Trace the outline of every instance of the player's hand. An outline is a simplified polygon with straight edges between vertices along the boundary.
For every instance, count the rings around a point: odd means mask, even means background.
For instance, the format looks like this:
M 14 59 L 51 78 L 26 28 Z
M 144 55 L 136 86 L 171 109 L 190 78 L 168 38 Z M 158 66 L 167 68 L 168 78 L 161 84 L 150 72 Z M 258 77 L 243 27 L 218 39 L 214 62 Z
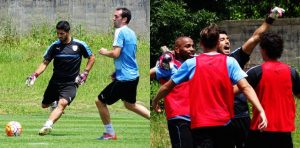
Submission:
M 153 108 L 155 112 L 161 112 L 161 107 L 160 109 L 159 101 L 156 101 L 155 99 L 153 100 L 152 101 L 152 108 Z
M 79 85 L 80 85 L 84 84 L 86 80 L 88 75 L 88 71 L 85 70 L 84 72 L 80 74 L 76 77 L 75 82 L 76 83 Z
M 103 48 L 100 48 L 98 52 L 100 53 L 98 54 L 105 55 L 107 53 L 107 49 Z
M 264 111 L 262 112 L 260 112 L 260 117 L 261 119 L 259 124 L 258 127 L 259 130 L 264 131 L 262 130 L 266 128 L 268 123 L 267 120 L 266 116 Z
M 159 67 L 165 70 L 171 70 L 174 66 L 174 62 L 173 64 L 174 60 L 174 57 L 172 53 L 168 51 L 166 52 L 165 52 L 160 56 L 158 66 L 159 64 Z
M 284 12 L 286 11 L 282 8 L 278 7 L 273 7 L 275 8 L 271 9 L 269 16 L 270 17 L 274 19 L 277 19 L 278 17 L 282 17 Z
M 34 85 L 34 83 L 37 77 L 37 75 L 38 74 L 34 73 L 33 74 L 27 77 L 26 80 L 25 84 L 29 87 L 33 85 Z

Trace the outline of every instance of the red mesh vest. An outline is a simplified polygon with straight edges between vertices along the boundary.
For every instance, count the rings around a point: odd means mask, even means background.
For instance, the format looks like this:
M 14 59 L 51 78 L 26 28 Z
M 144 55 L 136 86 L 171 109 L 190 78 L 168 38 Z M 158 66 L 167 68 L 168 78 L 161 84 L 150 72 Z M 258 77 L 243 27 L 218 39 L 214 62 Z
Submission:
M 227 66 L 226 61 L 227 57 L 221 54 L 211 55 L 202 54 L 196 58 L 196 64 L 195 73 L 193 77 L 190 81 L 190 95 L 191 117 L 191 128 L 203 127 L 212 126 L 221 126 L 226 124 L 234 116 L 234 112 L 233 103 L 234 102 L 233 87 L 228 74 Z
M 188 115 L 190 114 L 189 107 L 189 91 L 188 87 L 189 89 L 188 81 L 175 86 L 172 90 L 165 98 L 164 102 L 167 119 L 182 115 Z M 181 65 L 180 61 L 174 60 L 174 64 L 178 67 L 182 66 Z M 159 83 L 164 84 L 166 81 L 165 82 L 162 78 Z
M 292 92 L 292 83 L 291 74 L 289 66 L 283 63 L 276 61 L 270 61 L 262 64 L 262 76 L 255 90 L 260 101 L 265 111 L 266 116 L 268 121 L 268 125 L 265 131 L 284 132 L 290 132 L 295 130 L 295 110 L 296 112 L 295 101 Z M 258 126 L 260 118 L 259 113 L 256 108 L 253 108 L 253 117 L 250 128 L 253 130 L 258 130 Z

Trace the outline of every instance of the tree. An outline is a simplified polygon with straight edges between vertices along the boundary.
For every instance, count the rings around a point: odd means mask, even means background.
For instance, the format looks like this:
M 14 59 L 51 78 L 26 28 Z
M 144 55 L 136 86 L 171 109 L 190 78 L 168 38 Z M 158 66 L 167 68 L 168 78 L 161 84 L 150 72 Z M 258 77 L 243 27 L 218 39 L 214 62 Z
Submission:
M 200 30 L 209 24 L 217 21 L 218 19 L 215 13 L 210 12 L 203 9 L 198 11 L 190 11 L 186 4 L 181 0 L 174 1 L 168 0 L 151 0 L 151 10 L 150 12 L 151 16 L 150 33 L 151 53 L 150 51 L 151 58 L 151 62 L 150 66 L 153 67 L 159 55 L 161 54 L 160 47 L 164 45 L 169 46 L 167 47 L 172 48 L 174 43 L 175 39 L 180 36 L 189 36 L 193 39 L 196 44 L 199 39 L 199 34 Z

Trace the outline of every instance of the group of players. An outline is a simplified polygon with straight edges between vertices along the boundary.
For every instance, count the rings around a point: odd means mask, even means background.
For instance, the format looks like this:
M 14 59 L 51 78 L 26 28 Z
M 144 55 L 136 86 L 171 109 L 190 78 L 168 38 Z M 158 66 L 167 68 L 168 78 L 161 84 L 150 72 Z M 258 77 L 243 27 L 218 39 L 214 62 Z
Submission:
M 26 83 L 29 86 L 33 85 L 38 76 L 44 72 L 51 61 L 53 60 L 53 74 L 45 91 L 42 102 L 42 108 L 46 108 L 50 107 L 52 110 L 48 119 L 38 133 L 43 136 L 49 134 L 52 130 L 54 124 L 62 115 L 66 107 L 74 100 L 78 86 L 85 82 L 91 69 L 95 61 L 95 58 L 91 50 L 86 43 L 71 37 L 70 30 L 70 24 L 66 21 L 61 21 L 56 24 L 56 29 L 58 40 L 51 44 L 45 52 L 43 61 L 33 73 L 32 75 L 27 78 Z M 98 52 L 101 55 L 109 57 L 114 59 L 115 70 L 112 75 L 112 82 L 100 92 L 95 102 L 97 108 L 99 112 L 100 117 L 105 128 L 105 131 L 97 140 L 116 140 L 117 137 L 111 122 L 109 111 L 107 105 L 112 105 L 120 99 L 122 99 L 126 108 L 138 114 L 147 119 L 150 119 L 150 111 L 145 107 L 136 103 L 137 86 L 139 81 L 139 73 L 136 59 L 137 41 L 135 33 L 127 26 L 131 19 L 131 11 L 123 7 L 115 9 L 113 20 L 115 31 L 112 50 L 108 50 L 104 48 L 100 48 Z M 80 75 L 80 68 L 82 57 L 87 58 L 88 60 L 83 72 Z
M 266 33 L 276 18 L 282 16 L 284 9 L 275 6 L 263 23 L 243 45 L 230 53 L 230 41 L 225 31 L 219 29 L 218 26 L 213 24 L 203 29 L 200 33 L 200 44 L 203 50 L 202 54 L 195 56 L 194 41 L 189 37 L 184 36 L 176 39 L 173 51 L 166 51 L 160 58 L 158 63 L 155 68 L 150 69 L 150 78 L 159 80 L 162 85 L 157 94 L 152 101 L 152 106 L 155 111 L 160 112 L 159 102 L 163 97 L 168 126 L 172 147 L 182 147 L 186 148 L 190 147 L 209 148 L 242 148 L 247 147 L 251 148 L 280 147 L 289 148 L 293 147 L 291 132 L 295 130 L 295 112 L 296 110 L 294 96 L 300 97 L 300 81 L 298 73 L 295 69 L 284 63 L 278 61 L 283 52 L 283 41 L 281 37 L 274 33 Z M 264 62 L 260 65 L 251 68 L 246 73 L 242 70 L 250 58 L 250 55 L 258 43 L 260 46 L 260 51 Z M 247 99 L 253 104 L 252 120 L 250 118 Z

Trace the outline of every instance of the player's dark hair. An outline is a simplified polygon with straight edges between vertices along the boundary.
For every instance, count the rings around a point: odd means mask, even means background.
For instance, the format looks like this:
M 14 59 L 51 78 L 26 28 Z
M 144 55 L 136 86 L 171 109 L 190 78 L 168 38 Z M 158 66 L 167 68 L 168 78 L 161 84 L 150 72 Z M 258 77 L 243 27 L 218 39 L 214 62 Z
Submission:
M 212 48 L 216 47 L 217 43 L 218 45 L 219 37 L 219 30 L 217 25 L 215 24 L 211 24 L 211 25 L 203 29 L 200 33 L 200 40 L 204 47 L 211 49 Z
M 64 30 L 65 32 L 69 32 L 70 30 L 70 26 L 68 22 L 66 21 L 59 21 L 56 26 L 56 29 L 60 30 Z
M 116 8 L 116 10 L 122 10 L 122 12 L 121 17 L 124 18 L 126 17 L 127 19 L 126 23 L 128 24 L 130 22 L 131 18 L 131 11 L 128 9 L 124 7 L 118 7 L 120 8 Z
M 225 30 L 219 29 L 219 34 L 226 34 L 227 36 L 227 32 Z
M 280 58 L 283 52 L 283 45 L 284 43 L 281 37 L 278 35 L 277 34 L 268 32 L 269 33 L 263 33 L 261 37 L 260 38 L 260 47 L 264 50 L 266 51 L 266 55 L 271 59 L 276 59 Z

